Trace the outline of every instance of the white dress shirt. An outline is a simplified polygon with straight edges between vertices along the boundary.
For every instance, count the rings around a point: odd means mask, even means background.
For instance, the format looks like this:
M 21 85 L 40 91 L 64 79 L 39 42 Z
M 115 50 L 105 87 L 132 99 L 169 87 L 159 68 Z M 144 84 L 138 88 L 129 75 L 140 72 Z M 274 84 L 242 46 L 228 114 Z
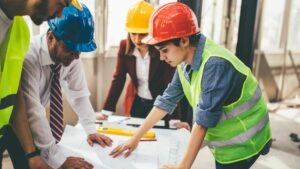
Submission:
M 149 89 L 149 82 L 148 84 L 150 65 L 150 59 L 149 52 L 147 52 L 143 58 L 137 48 L 135 48 L 133 52 L 133 54 L 136 58 L 136 71 L 138 83 L 137 92 L 138 96 L 139 96 L 142 98 L 151 100 L 153 99 L 151 93 Z
M 24 62 L 22 76 L 22 85 L 25 97 L 29 123 L 36 146 L 41 150 L 41 155 L 51 167 L 56 168 L 60 167 L 66 159 L 66 158 L 62 152 L 62 148 L 55 144 L 55 140 L 52 135 L 48 120 L 47 121 L 45 107 L 49 102 L 50 98 L 51 78 L 51 70 L 50 65 L 55 63 L 51 59 L 49 53 L 46 40 L 46 35 L 43 35 L 32 38 L 27 55 Z M 96 129 L 94 124 L 95 114 L 90 102 L 89 97 L 90 94 L 87 86 L 82 63 L 80 59 L 74 61 L 67 67 L 62 66 L 60 74 L 60 82 L 64 93 L 66 94 L 67 98 L 73 109 L 79 117 L 79 122 L 81 123 L 87 134 L 96 133 Z
M 1 46 L 6 37 L 7 32 L 11 25 L 13 21 L 14 20 L 9 19 L 6 15 L 2 10 L 0 7 L 0 31 L 1 29 L 0 34 L 0 46 Z

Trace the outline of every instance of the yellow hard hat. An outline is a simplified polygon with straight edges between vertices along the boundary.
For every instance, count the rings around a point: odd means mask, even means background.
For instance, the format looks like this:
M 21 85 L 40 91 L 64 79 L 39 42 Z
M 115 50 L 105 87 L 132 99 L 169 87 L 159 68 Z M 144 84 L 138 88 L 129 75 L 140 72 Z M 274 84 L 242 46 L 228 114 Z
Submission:
M 82 6 L 78 1 L 79 0 L 71 0 L 71 4 L 75 6 L 77 8 L 81 10 L 83 9 Z
M 129 10 L 127 15 L 126 26 L 126 31 L 130 33 L 148 33 L 149 31 L 149 22 L 151 15 L 154 11 L 154 7 L 149 3 L 144 1 L 140 1 L 132 6 Z

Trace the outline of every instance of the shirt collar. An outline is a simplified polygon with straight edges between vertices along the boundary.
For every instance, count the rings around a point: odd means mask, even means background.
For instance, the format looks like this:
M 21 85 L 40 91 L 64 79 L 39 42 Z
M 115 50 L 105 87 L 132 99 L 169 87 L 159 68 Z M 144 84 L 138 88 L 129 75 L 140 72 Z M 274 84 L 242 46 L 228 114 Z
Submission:
M 12 19 L 8 18 L 8 16 L 4 13 L 2 9 L 0 7 L 0 18 L 4 23 L 5 21 L 5 24 L 9 25 L 14 21 Z
M 136 47 L 135 49 L 134 47 L 134 50 L 132 54 L 133 55 L 136 57 L 138 57 L 142 59 L 148 59 L 150 56 L 149 55 L 149 51 L 147 51 L 147 52 L 144 57 L 145 58 L 142 58 L 141 54 Z
M 200 36 L 198 44 L 194 54 L 192 63 L 191 68 L 193 70 L 199 70 L 201 63 L 202 56 L 204 47 L 205 45 L 206 37 L 202 34 L 200 34 Z
M 46 34 L 44 34 L 40 37 L 41 47 L 41 52 L 40 50 L 41 57 L 40 55 L 41 59 L 41 65 L 43 66 L 52 65 L 50 64 L 55 64 L 54 61 L 52 61 L 50 56 L 47 43 L 47 39 Z

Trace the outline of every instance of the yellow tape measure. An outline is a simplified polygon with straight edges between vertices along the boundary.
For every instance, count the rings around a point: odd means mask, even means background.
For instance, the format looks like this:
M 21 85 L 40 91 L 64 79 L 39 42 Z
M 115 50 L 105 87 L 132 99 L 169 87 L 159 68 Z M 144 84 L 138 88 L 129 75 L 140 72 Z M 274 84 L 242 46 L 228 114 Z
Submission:
M 125 130 L 118 128 L 113 128 L 101 127 L 96 130 L 100 133 L 111 134 L 117 135 L 128 136 L 133 136 L 135 133 L 133 131 L 129 130 Z M 142 137 L 145 138 L 155 138 L 155 133 L 153 132 L 148 132 Z

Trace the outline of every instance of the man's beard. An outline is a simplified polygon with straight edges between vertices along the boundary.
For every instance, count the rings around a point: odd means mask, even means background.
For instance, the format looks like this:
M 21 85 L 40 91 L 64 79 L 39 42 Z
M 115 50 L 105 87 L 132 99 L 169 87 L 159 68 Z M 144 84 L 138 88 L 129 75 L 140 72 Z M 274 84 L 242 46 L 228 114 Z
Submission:
M 54 46 L 50 49 L 49 50 L 49 54 L 52 61 L 56 63 L 55 64 L 61 63 L 60 62 L 60 60 L 58 56 L 57 55 L 58 51 L 57 53 L 58 49 L 58 46 L 57 41 Z
M 36 4 L 35 5 L 33 9 L 34 11 L 33 10 L 33 15 L 30 16 L 32 21 L 35 23 L 33 24 L 39 25 L 43 23 L 47 18 L 48 20 L 48 9 L 49 11 L 48 7 L 49 3 L 48 5 L 48 0 L 41 0 Z

